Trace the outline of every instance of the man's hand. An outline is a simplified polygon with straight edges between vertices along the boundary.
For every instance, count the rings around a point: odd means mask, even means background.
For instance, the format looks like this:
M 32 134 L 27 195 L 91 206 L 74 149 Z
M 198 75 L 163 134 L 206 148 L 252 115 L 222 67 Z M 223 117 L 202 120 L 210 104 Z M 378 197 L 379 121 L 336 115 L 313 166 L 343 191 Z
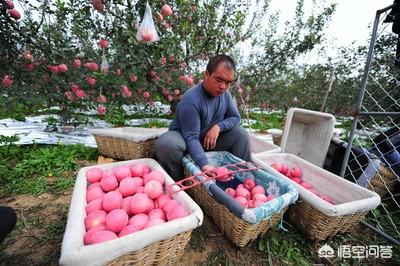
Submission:
M 211 150 L 215 148 L 217 139 L 219 136 L 220 131 L 220 127 L 216 124 L 217 125 L 212 126 L 207 132 L 204 138 L 204 142 L 203 145 L 205 150 Z
M 207 164 L 208 165 L 204 165 L 201 169 L 205 174 L 211 177 L 215 176 L 216 175 L 214 171 L 215 167 L 212 166 Z
M 204 165 L 201 169 L 207 176 L 215 178 L 218 176 L 217 180 L 221 182 L 227 182 L 233 179 L 235 177 L 232 175 L 227 174 L 230 172 L 227 168 L 223 167 L 216 167 L 209 165 Z

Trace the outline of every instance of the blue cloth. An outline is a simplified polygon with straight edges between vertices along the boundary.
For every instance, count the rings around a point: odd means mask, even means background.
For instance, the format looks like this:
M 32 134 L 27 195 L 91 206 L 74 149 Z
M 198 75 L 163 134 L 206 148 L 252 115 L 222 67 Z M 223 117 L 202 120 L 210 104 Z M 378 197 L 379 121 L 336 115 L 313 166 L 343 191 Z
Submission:
M 222 133 L 229 130 L 240 124 L 240 115 L 229 91 L 227 91 L 221 95 L 216 97 L 212 96 L 206 92 L 201 83 L 186 92 L 183 96 L 177 108 L 176 117 L 171 124 L 169 129 L 179 131 L 182 135 L 186 143 L 189 154 L 200 168 L 209 163 L 204 151 L 202 141 L 207 131 L 215 124 L 219 125 Z
M 282 211 L 291 204 L 295 203 L 298 198 L 299 194 L 295 187 L 279 177 L 272 174 L 264 170 L 263 169 L 246 172 L 241 172 L 234 174 L 234 179 L 229 182 L 222 182 L 211 180 L 204 182 L 203 184 L 209 193 L 219 202 L 228 208 L 236 216 L 252 224 L 256 224 L 266 219 L 270 219 L 275 214 Z M 266 191 L 269 195 L 275 195 L 277 198 L 261 205 L 255 208 L 245 208 L 239 205 L 239 203 L 232 198 L 224 191 L 227 187 L 236 188 L 238 184 L 243 183 L 246 178 L 251 178 L 259 185 L 263 186 Z M 223 166 L 228 164 L 244 162 L 244 161 L 228 152 L 206 152 L 205 154 L 212 164 L 216 166 Z M 193 175 L 201 171 L 189 156 L 183 157 L 183 164 L 188 172 Z M 201 175 L 195 177 L 200 180 L 205 180 Z

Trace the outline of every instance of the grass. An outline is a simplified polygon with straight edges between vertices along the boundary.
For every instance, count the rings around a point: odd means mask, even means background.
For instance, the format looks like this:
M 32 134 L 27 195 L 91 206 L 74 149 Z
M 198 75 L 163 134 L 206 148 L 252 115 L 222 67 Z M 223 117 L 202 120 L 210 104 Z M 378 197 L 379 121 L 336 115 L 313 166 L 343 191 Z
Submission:
M 394 211 L 397 207 L 393 200 L 389 202 L 384 202 L 380 204 L 377 208 L 368 213 L 366 217 L 366 222 L 372 225 L 377 227 L 381 230 L 389 235 L 393 236 L 397 236 L 397 239 L 400 238 L 400 216 L 398 212 L 396 216 Z M 396 229 L 394 226 L 397 226 L 397 231 Z
M 262 113 L 252 113 L 249 115 L 249 119 L 256 120 L 256 122 L 255 123 L 251 125 L 251 128 L 260 132 L 267 132 L 265 131 L 272 128 L 276 128 L 278 129 L 282 128 L 282 123 L 284 118 L 284 114 L 278 113 L 272 113 L 268 114 Z M 247 117 L 243 114 L 240 116 L 242 117 L 241 121 L 246 123 Z
M 288 224 L 286 224 L 288 231 L 278 230 L 273 230 L 259 239 L 258 246 L 259 250 L 265 252 L 273 262 L 273 265 L 309 265 L 313 264 L 348 265 L 393 265 L 399 265 L 400 261 L 400 247 L 397 247 L 372 232 L 361 226 L 356 230 L 351 233 L 337 236 L 319 243 L 309 241 L 295 228 Z M 367 259 L 347 258 L 341 258 L 337 256 L 337 250 L 346 246 L 352 247 L 362 246 L 367 248 L 371 245 L 392 246 L 392 259 L 372 258 Z M 335 250 L 335 257 L 327 259 L 318 257 L 318 250 L 323 244 L 327 244 Z
M 38 216 L 32 216 L 25 219 L 25 226 L 30 227 L 37 227 L 43 223 L 43 218 Z
M 316 254 L 313 250 L 312 244 L 305 239 L 300 233 L 292 230 L 288 231 L 277 230 L 273 230 L 267 234 L 259 239 L 258 246 L 259 250 L 266 253 L 271 257 L 272 261 L 280 261 L 288 265 L 309 265 L 311 261 L 316 261 L 315 253 Z
M 203 227 L 199 227 L 193 230 L 191 236 L 189 243 L 189 244 L 194 250 L 201 251 L 205 248 L 205 243 L 206 239 L 205 239 L 208 234 L 207 229 L 207 227 L 201 226 Z
M 284 222 L 286 230 L 281 230 L 277 228 L 272 229 L 256 240 L 256 245 L 251 244 L 241 249 L 235 249 L 236 253 L 232 254 L 230 250 L 220 247 L 225 245 L 223 241 L 219 243 L 220 248 L 210 250 L 199 265 L 295 265 L 293 266 L 323 265 L 399 265 L 400 261 L 400 247 L 396 247 L 379 236 L 360 225 L 350 233 L 333 237 L 324 241 L 318 242 L 313 242 L 305 238 L 303 234 L 294 227 L 288 223 Z M 366 248 L 373 245 L 384 246 L 392 246 L 392 259 L 376 258 L 361 259 L 355 258 L 343 258 L 339 257 L 337 251 L 344 248 L 348 247 L 352 248 L 362 246 Z M 202 252 L 210 241 L 208 231 L 201 228 L 194 230 L 190 242 L 191 247 Z M 330 246 L 335 250 L 335 257 L 331 258 L 319 258 L 318 251 L 321 246 L 326 244 Z M 220 241 L 218 239 L 213 241 Z
M 150 121 L 141 125 L 140 126 L 140 127 L 149 128 L 157 128 L 168 127 L 170 123 L 162 121 L 155 119 L 150 119 Z
M 33 113 L 37 113 L 38 110 L 43 108 L 43 99 L 39 98 L 31 97 L 26 97 L 22 99 L 16 97 L 11 95 L 12 96 L 6 97 L 0 94 L 0 119 L 11 118 L 20 121 L 25 121 L 25 117 Z
M 234 265 L 233 263 L 229 262 L 229 261 L 224 251 L 218 250 L 220 251 L 215 251 L 208 255 L 207 260 L 203 263 L 199 264 L 202 266 L 206 266 L 225 265 Z
M 65 230 L 66 223 L 65 221 L 67 220 L 58 220 L 47 225 L 46 228 L 46 234 L 45 239 L 48 241 L 55 241 L 60 242 L 62 241 L 62 237 Z M 65 215 L 65 219 L 67 218 Z
M 0 194 L 7 196 L 24 193 L 36 195 L 43 193 L 47 190 L 60 191 L 70 187 L 74 184 L 74 173 L 79 167 L 78 160 L 96 160 L 98 155 L 97 149 L 86 147 L 82 145 L 33 145 L 27 146 L 13 145 L 9 143 L 0 147 Z

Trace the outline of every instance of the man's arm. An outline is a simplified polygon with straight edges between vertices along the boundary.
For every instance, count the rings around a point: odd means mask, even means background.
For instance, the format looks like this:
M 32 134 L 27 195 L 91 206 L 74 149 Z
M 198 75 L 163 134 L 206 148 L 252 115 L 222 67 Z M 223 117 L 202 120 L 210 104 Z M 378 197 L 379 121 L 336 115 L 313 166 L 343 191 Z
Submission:
M 203 166 L 208 165 L 208 160 L 205 154 L 199 138 L 200 138 L 200 131 L 201 127 L 200 116 L 200 111 L 193 103 L 187 102 L 189 103 L 184 103 L 179 106 L 179 112 L 177 113 L 181 129 L 181 133 L 184 139 L 187 146 L 188 151 L 191 157 L 200 168 L 203 168 Z
M 231 94 L 227 91 L 227 109 L 225 115 L 225 119 L 216 124 L 220 127 L 220 132 L 224 132 L 229 130 L 239 125 L 240 123 L 240 115 L 236 106 L 233 101 Z

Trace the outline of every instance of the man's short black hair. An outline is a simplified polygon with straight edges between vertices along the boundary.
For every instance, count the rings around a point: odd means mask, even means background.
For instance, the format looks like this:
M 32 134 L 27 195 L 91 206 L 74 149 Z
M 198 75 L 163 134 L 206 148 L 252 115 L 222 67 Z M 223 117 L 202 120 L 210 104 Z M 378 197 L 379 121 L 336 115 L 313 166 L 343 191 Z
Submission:
M 235 64 L 232 58 L 226 55 L 216 55 L 209 60 L 206 70 L 207 70 L 209 74 L 212 74 L 217 68 L 220 64 L 225 64 L 225 66 L 229 69 L 233 69 L 231 70 L 235 71 Z

